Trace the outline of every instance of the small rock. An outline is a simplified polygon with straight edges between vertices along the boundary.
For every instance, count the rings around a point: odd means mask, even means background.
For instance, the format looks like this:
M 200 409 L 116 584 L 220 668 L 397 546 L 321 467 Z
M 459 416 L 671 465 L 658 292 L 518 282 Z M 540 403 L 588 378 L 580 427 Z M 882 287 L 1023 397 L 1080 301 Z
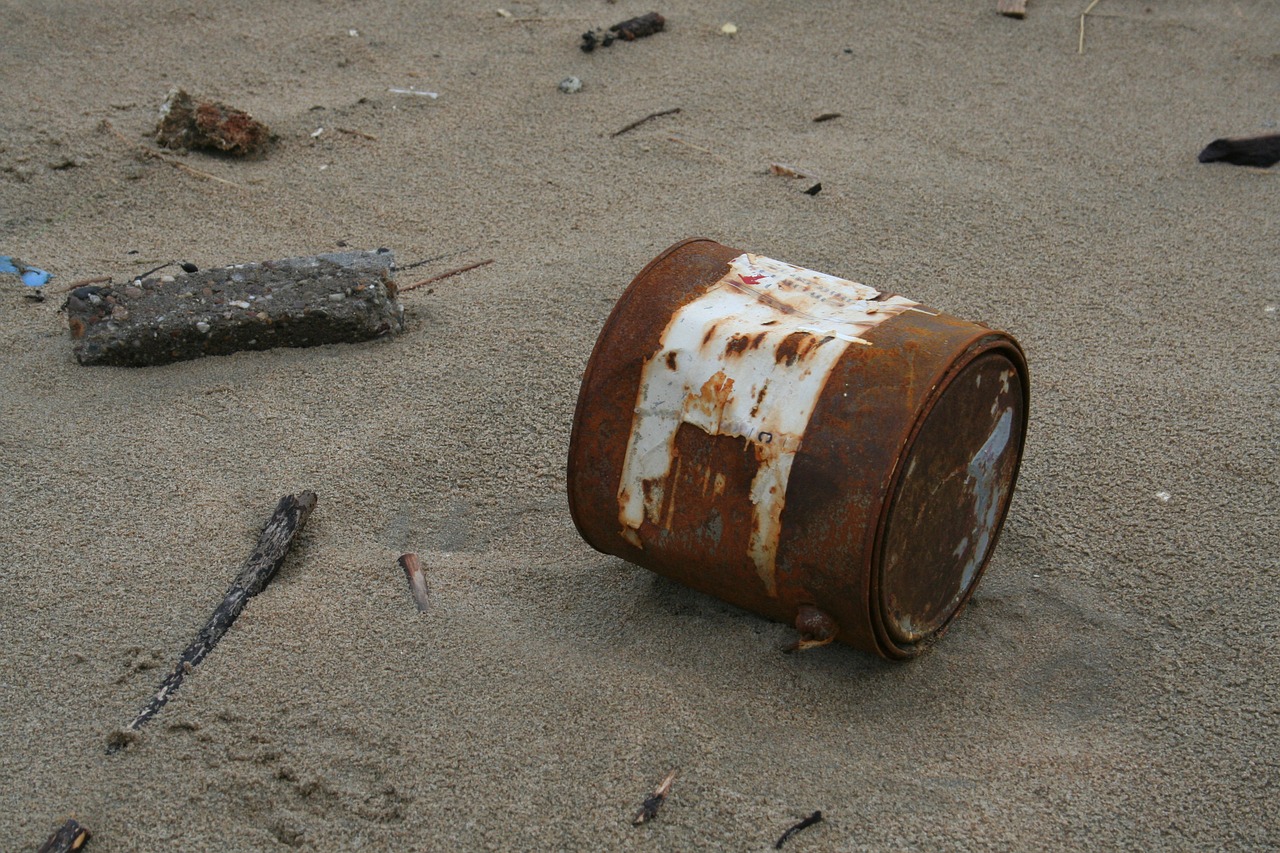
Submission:
M 725 23 L 720 29 L 720 33 L 727 36 L 733 36 L 737 34 L 738 30 L 737 26 L 732 23 Z
M 582 88 L 582 82 L 577 76 L 571 76 L 560 81 L 558 87 L 561 92 L 567 94 L 573 94 L 579 92 Z
M 262 152 L 274 139 L 269 129 L 247 113 L 217 102 L 194 99 L 181 89 L 173 89 L 160 109 L 160 119 L 155 132 L 157 142 L 163 146 L 176 149 L 209 149 L 235 156 L 246 156 Z
M 195 324 L 196 328 L 199 332 L 203 334 L 207 334 L 210 330 L 210 324 L 204 321 L 200 321 Z

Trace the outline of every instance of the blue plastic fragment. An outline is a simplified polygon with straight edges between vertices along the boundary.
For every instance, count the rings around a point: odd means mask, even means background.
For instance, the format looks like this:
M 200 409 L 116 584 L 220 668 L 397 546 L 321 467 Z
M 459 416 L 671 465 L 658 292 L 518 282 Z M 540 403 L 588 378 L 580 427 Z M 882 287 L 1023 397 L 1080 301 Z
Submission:
M 48 282 L 52 276 L 48 271 L 29 266 L 24 263 L 9 256 L 0 256 L 0 272 L 19 276 L 23 283 L 29 287 L 37 287 L 42 286 Z

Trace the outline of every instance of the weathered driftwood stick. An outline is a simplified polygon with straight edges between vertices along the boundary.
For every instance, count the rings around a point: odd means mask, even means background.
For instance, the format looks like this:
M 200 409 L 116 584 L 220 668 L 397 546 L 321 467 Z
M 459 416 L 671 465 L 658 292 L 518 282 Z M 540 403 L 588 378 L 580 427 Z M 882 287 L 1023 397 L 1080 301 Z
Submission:
M 1002 15 L 1021 19 L 1025 17 L 1026 9 L 1026 0 L 998 0 L 997 5 L 997 11 Z
M 656 817 L 660 808 L 669 794 L 672 784 L 677 774 L 677 770 L 673 768 L 648 798 L 647 797 L 635 815 L 632 821 L 634 825 L 639 825 Z
M 397 562 L 403 569 L 410 586 L 411 592 L 419 612 L 424 614 L 429 608 L 429 592 L 427 582 L 418 557 L 415 553 L 406 553 L 399 558 Z
M 181 655 L 174 670 L 161 684 L 155 695 L 128 726 L 112 735 L 108 743 L 108 752 L 115 752 L 129 741 L 129 733 L 136 731 L 160 710 L 180 687 L 186 675 L 206 657 L 242 612 L 249 598 L 261 592 L 271 580 L 283 562 L 294 539 L 304 526 L 316 503 L 317 497 L 314 492 L 307 491 L 282 498 L 262 531 L 256 547 L 227 591 L 221 603 L 192 642 Z
M 69 819 L 38 849 L 38 853 L 67 853 L 80 850 L 91 837 L 91 833 L 74 819 Z
M 395 263 L 392 252 L 344 252 L 153 277 L 143 276 L 127 284 L 73 289 L 65 305 L 75 356 L 84 365 L 148 366 L 239 351 L 363 341 L 401 330 L 404 314 L 390 276 Z

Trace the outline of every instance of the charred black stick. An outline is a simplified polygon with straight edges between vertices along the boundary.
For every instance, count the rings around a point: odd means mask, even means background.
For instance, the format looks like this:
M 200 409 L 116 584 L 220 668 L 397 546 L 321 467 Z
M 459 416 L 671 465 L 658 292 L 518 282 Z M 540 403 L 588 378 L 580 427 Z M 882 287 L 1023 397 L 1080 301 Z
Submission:
M 1202 163 L 1219 161 L 1237 165 L 1267 168 L 1280 161 L 1280 134 L 1275 134 L 1245 138 L 1227 138 L 1214 140 L 1200 152 L 1198 159 Z
M 626 133 L 647 122 L 658 117 L 680 113 L 682 109 L 678 107 L 662 111 L 652 113 L 627 125 L 611 135 L 611 138 L 615 138 Z
M 598 29 L 583 33 L 580 48 L 583 52 L 592 52 L 597 46 L 608 47 L 616 40 L 632 41 L 638 38 L 646 37 L 662 31 L 665 25 L 665 18 L 656 11 L 615 24 L 603 33 Z
M 803 820 L 786 830 L 778 840 L 775 845 L 775 849 L 781 850 L 783 845 L 790 837 L 807 828 L 822 821 L 823 819 L 821 811 L 819 810 Z
M 421 614 L 427 612 L 429 608 L 429 592 L 425 576 L 421 566 L 420 560 L 415 553 L 405 553 L 397 561 L 404 571 L 410 586 L 411 592 L 418 610 Z
M 69 853 L 80 850 L 91 837 L 91 833 L 74 819 L 69 819 L 38 849 L 38 853 Z
M 673 768 L 648 798 L 647 797 L 635 815 L 632 821 L 634 825 L 639 825 L 656 817 L 660 808 L 668 795 L 672 784 L 678 772 Z
M 294 539 L 304 526 L 318 500 L 314 492 L 306 491 L 283 497 L 263 529 L 256 547 L 228 589 L 221 603 L 192 642 L 181 655 L 174 670 L 161 684 L 157 692 L 128 726 L 112 735 L 108 743 L 108 753 L 115 752 L 129 741 L 128 735 L 138 729 L 159 711 L 179 688 L 187 674 L 207 656 L 245 608 L 248 599 L 262 591 L 272 579 L 283 562 Z
M 619 23 L 610 28 L 610 32 L 623 40 L 630 41 L 640 38 L 649 36 L 662 31 L 665 25 L 665 18 L 657 12 L 651 12 Z

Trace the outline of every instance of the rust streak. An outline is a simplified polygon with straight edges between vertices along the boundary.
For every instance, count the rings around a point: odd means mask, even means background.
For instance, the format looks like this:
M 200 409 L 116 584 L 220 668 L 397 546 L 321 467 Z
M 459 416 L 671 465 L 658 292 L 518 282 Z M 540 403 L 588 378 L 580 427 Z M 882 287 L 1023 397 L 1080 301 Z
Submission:
M 666 497 L 668 502 L 667 511 L 664 519 L 662 525 L 666 530 L 671 530 L 676 507 L 676 494 L 678 486 L 682 463 L 682 458 L 676 455 L 675 460 L 674 470 L 667 480 L 667 493 Z
M 752 343 L 751 338 L 746 335 L 740 334 L 734 334 L 725 346 L 725 356 L 727 357 L 739 354 L 752 347 Z
M 793 332 L 779 343 L 775 352 L 775 361 L 780 364 L 785 362 L 787 366 L 794 365 L 796 361 L 803 359 L 815 345 L 813 336 L 805 332 Z
M 756 396 L 756 402 L 750 412 L 751 417 L 756 417 L 768 393 L 768 384 L 767 381 Z

